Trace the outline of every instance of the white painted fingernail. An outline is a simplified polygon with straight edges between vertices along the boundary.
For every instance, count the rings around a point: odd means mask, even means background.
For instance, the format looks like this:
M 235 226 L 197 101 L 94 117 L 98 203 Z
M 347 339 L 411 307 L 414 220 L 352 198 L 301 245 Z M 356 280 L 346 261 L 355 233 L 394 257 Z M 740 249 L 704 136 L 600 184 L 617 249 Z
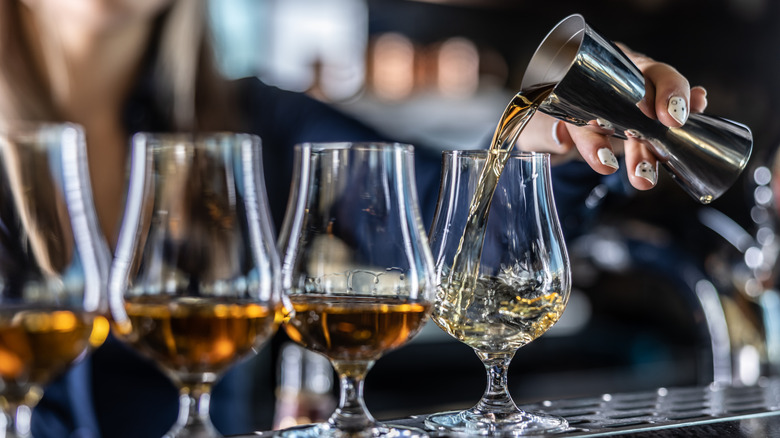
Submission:
M 688 115 L 688 111 L 686 103 L 684 99 L 680 97 L 676 96 L 672 96 L 669 100 L 668 105 L 668 111 L 671 116 L 681 124 L 683 124 L 687 121 Z
M 559 125 L 562 122 L 559 120 L 555 120 L 552 126 L 552 130 L 551 131 L 552 137 L 556 144 L 560 146 L 562 143 L 557 133 Z
M 653 165 L 646 161 L 642 161 L 636 166 L 635 171 L 635 176 L 648 180 L 654 187 L 657 181 L 657 173 L 656 169 Z
M 618 169 L 619 167 L 618 161 L 613 152 L 608 148 L 602 148 L 597 151 L 597 153 L 599 160 L 602 164 L 615 169 Z
M 601 118 L 597 118 L 597 123 L 599 127 L 606 130 L 610 130 L 614 129 L 614 127 L 610 121 Z
M 638 131 L 634 129 L 628 129 L 624 131 L 624 133 L 627 138 L 643 139 L 643 135 Z

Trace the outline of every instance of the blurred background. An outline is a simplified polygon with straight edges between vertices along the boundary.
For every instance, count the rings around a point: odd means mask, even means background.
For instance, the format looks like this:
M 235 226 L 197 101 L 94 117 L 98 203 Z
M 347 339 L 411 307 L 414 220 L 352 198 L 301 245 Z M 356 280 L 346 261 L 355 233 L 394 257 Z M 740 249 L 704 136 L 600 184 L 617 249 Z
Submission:
M 517 402 L 715 382 L 742 385 L 755 384 L 780 370 L 780 297 L 775 290 L 774 268 L 777 252 L 774 157 L 780 137 L 780 25 L 780 2 L 769 0 L 596 0 L 592 1 L 462 0 L 213 0 L 211 10 L 221 65 L 229 77 L 255 76 L 281 88 L 305 92 L 363 120 L 396 139 L 436 150 L 484 147 L 511 96 L 518 91 L 525 66 L 539 43 L 556 23 L 571 13 L 582 13 L 589 24 L 606 37 L 674 66 L 694 84 L 708 89 L 708 113 L 740 121 L 754 130 L 754 153 L 742 178 L 724 197 L 705 207 L 684 194 L 662 170 L 658 189 L 628 197 L 613 197 L 606 186 L 596 186 L 587 201 L 603 209 L 595 228 L 568 243 L 574 267 L 574 292 L 562 320 L 546 335 L 517 352 L 509 382 Z M 469 406 L 477 401 L 485 384 L 483 368 L 473 352 L 431 325 L 410 344 L 384 357 L 369 374 L 366 384 L 367 407 L 380 419 Z M 330 393 L 329 368 L 306 363 L 301 352 L 292 352 L 285 363 L 288 378 L 280 388 L 299 400 L 304 391 Z M 271 410 L 258 400 L 258 428 L 269 428 Z M 321 376 L 307 387 L 300 378 L 303 367 Z

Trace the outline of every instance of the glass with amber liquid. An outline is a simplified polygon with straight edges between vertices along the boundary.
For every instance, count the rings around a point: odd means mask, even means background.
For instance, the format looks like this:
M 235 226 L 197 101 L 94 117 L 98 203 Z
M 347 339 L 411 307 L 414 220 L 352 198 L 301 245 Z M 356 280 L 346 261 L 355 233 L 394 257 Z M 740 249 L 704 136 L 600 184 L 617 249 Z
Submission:
M 487 370 L 487 388 L 481 400 L 470 410 L 433 414 L 426 419 L 426 425 L 434 429 L 474 436 L 506 436 L 535 435 L 564 430 L 569 426 L 564 418 L 522 411 L 514 403 L 507 387 L 507 369 L 516 351 L 543 334 L 559 319 L 565 308 L 570 292 L 570 266 L 551 192 L 549 154 L 512 152 L 495 148 L 487 151 L 448 151 L 444 153 L 442 182 L 430 238 L 440 282 L 431 319 L 447 333 L 474 349 Z
M 420 216 L 415 183 L 412 145 L 364 143 L 301 144 L 296 147 L 294 181 L 279 244 L 283 264 L 282 285 L 289 314 L 283 326 L 290 338 L 310 350 L 327 356 L 340 378 L 340 400 L 335 412 L 326 422 L 289 428 L 274 434 L 285 437 L 349 437 L 425 436 L 424 431 L 378 423 L 366 409 L 363 399 L 363 381 L 371 366 L 386 353 L 405 344 L 422 328 L 429 315 L 436 285 L 432 257 Z
M 210 389 L 227 369 L 255 352 L 274 333 L 278 302 L 280 265 L 270 220 L 262 169 L 260 138 L 251 135 L 227 133 L 193 135 L 141 133 L 134 135 L 128 196 L 109 285 L 110 306 L 118 335 L 138 352 L 159 365 L 180 389 L 179 418 L 165 437 L 213 438 L 221 436 L 211 423 L 209 416 Z
M 99 231 L 91 191 L 83 130 L 75 124 L 11 123 L 0 128 L 0 408 L 0 436 L 11 438 L 29 437 L 31 411 L 42 396 L 46 384 L 80 362 L 92 349 L 102 344 L 108 333 L 105 292 L 110 256 L 107 245 Z

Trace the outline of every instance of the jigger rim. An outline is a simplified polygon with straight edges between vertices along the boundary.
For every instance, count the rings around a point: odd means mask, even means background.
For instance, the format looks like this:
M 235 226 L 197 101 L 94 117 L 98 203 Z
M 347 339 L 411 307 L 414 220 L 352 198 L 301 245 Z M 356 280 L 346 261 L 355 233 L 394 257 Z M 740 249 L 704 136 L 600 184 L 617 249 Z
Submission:
M 583 15 L 576 13 L 563 18 L 546 34 L 530 59 L 519 88 L 524 91 L 530 88 L 547 84 L 558 84 L 566 75 L 574 63 L 584 40 L 587 23 Z M 560 63 L 557 59 L 565 48 L 571 50 L 568 63 Z M 552 73 L 552 78 L 550 70 L 553 67 L 557 67 L 558 71 Z M 549 62 L 542 62 L 542 58 L 550 58 Z M 551 51 L 550 47 L 557 48 Z

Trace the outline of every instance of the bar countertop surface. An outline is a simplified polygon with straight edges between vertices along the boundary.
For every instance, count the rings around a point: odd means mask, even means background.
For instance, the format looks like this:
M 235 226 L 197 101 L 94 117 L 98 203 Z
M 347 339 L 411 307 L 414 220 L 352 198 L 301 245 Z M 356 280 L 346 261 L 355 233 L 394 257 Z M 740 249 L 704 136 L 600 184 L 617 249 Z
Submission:
M 562 416 L 569 421 L 569 430 L 550 435 L 562 438 L 616 436 L 642 438 L 699 437 L 756 438 L 780 437 L 780 379 L 762 379 L 757 385 L 741 387 L 714 384 L 698 387 L 672 388 L 659 388 L 653 391 L 613 394 L 603 394 L 598 396 L 556 400 L 547 400 L 519 406 L 526 410 Z M 388 424 L 402 424 L 426 429 L 431 438 L 460 437 L 466 436 L 428 429 L 424 426 L 425 414 L 386 422 Z M 273 436 L 268 431 L 255 435 L 245 435 L 241 438 Z

